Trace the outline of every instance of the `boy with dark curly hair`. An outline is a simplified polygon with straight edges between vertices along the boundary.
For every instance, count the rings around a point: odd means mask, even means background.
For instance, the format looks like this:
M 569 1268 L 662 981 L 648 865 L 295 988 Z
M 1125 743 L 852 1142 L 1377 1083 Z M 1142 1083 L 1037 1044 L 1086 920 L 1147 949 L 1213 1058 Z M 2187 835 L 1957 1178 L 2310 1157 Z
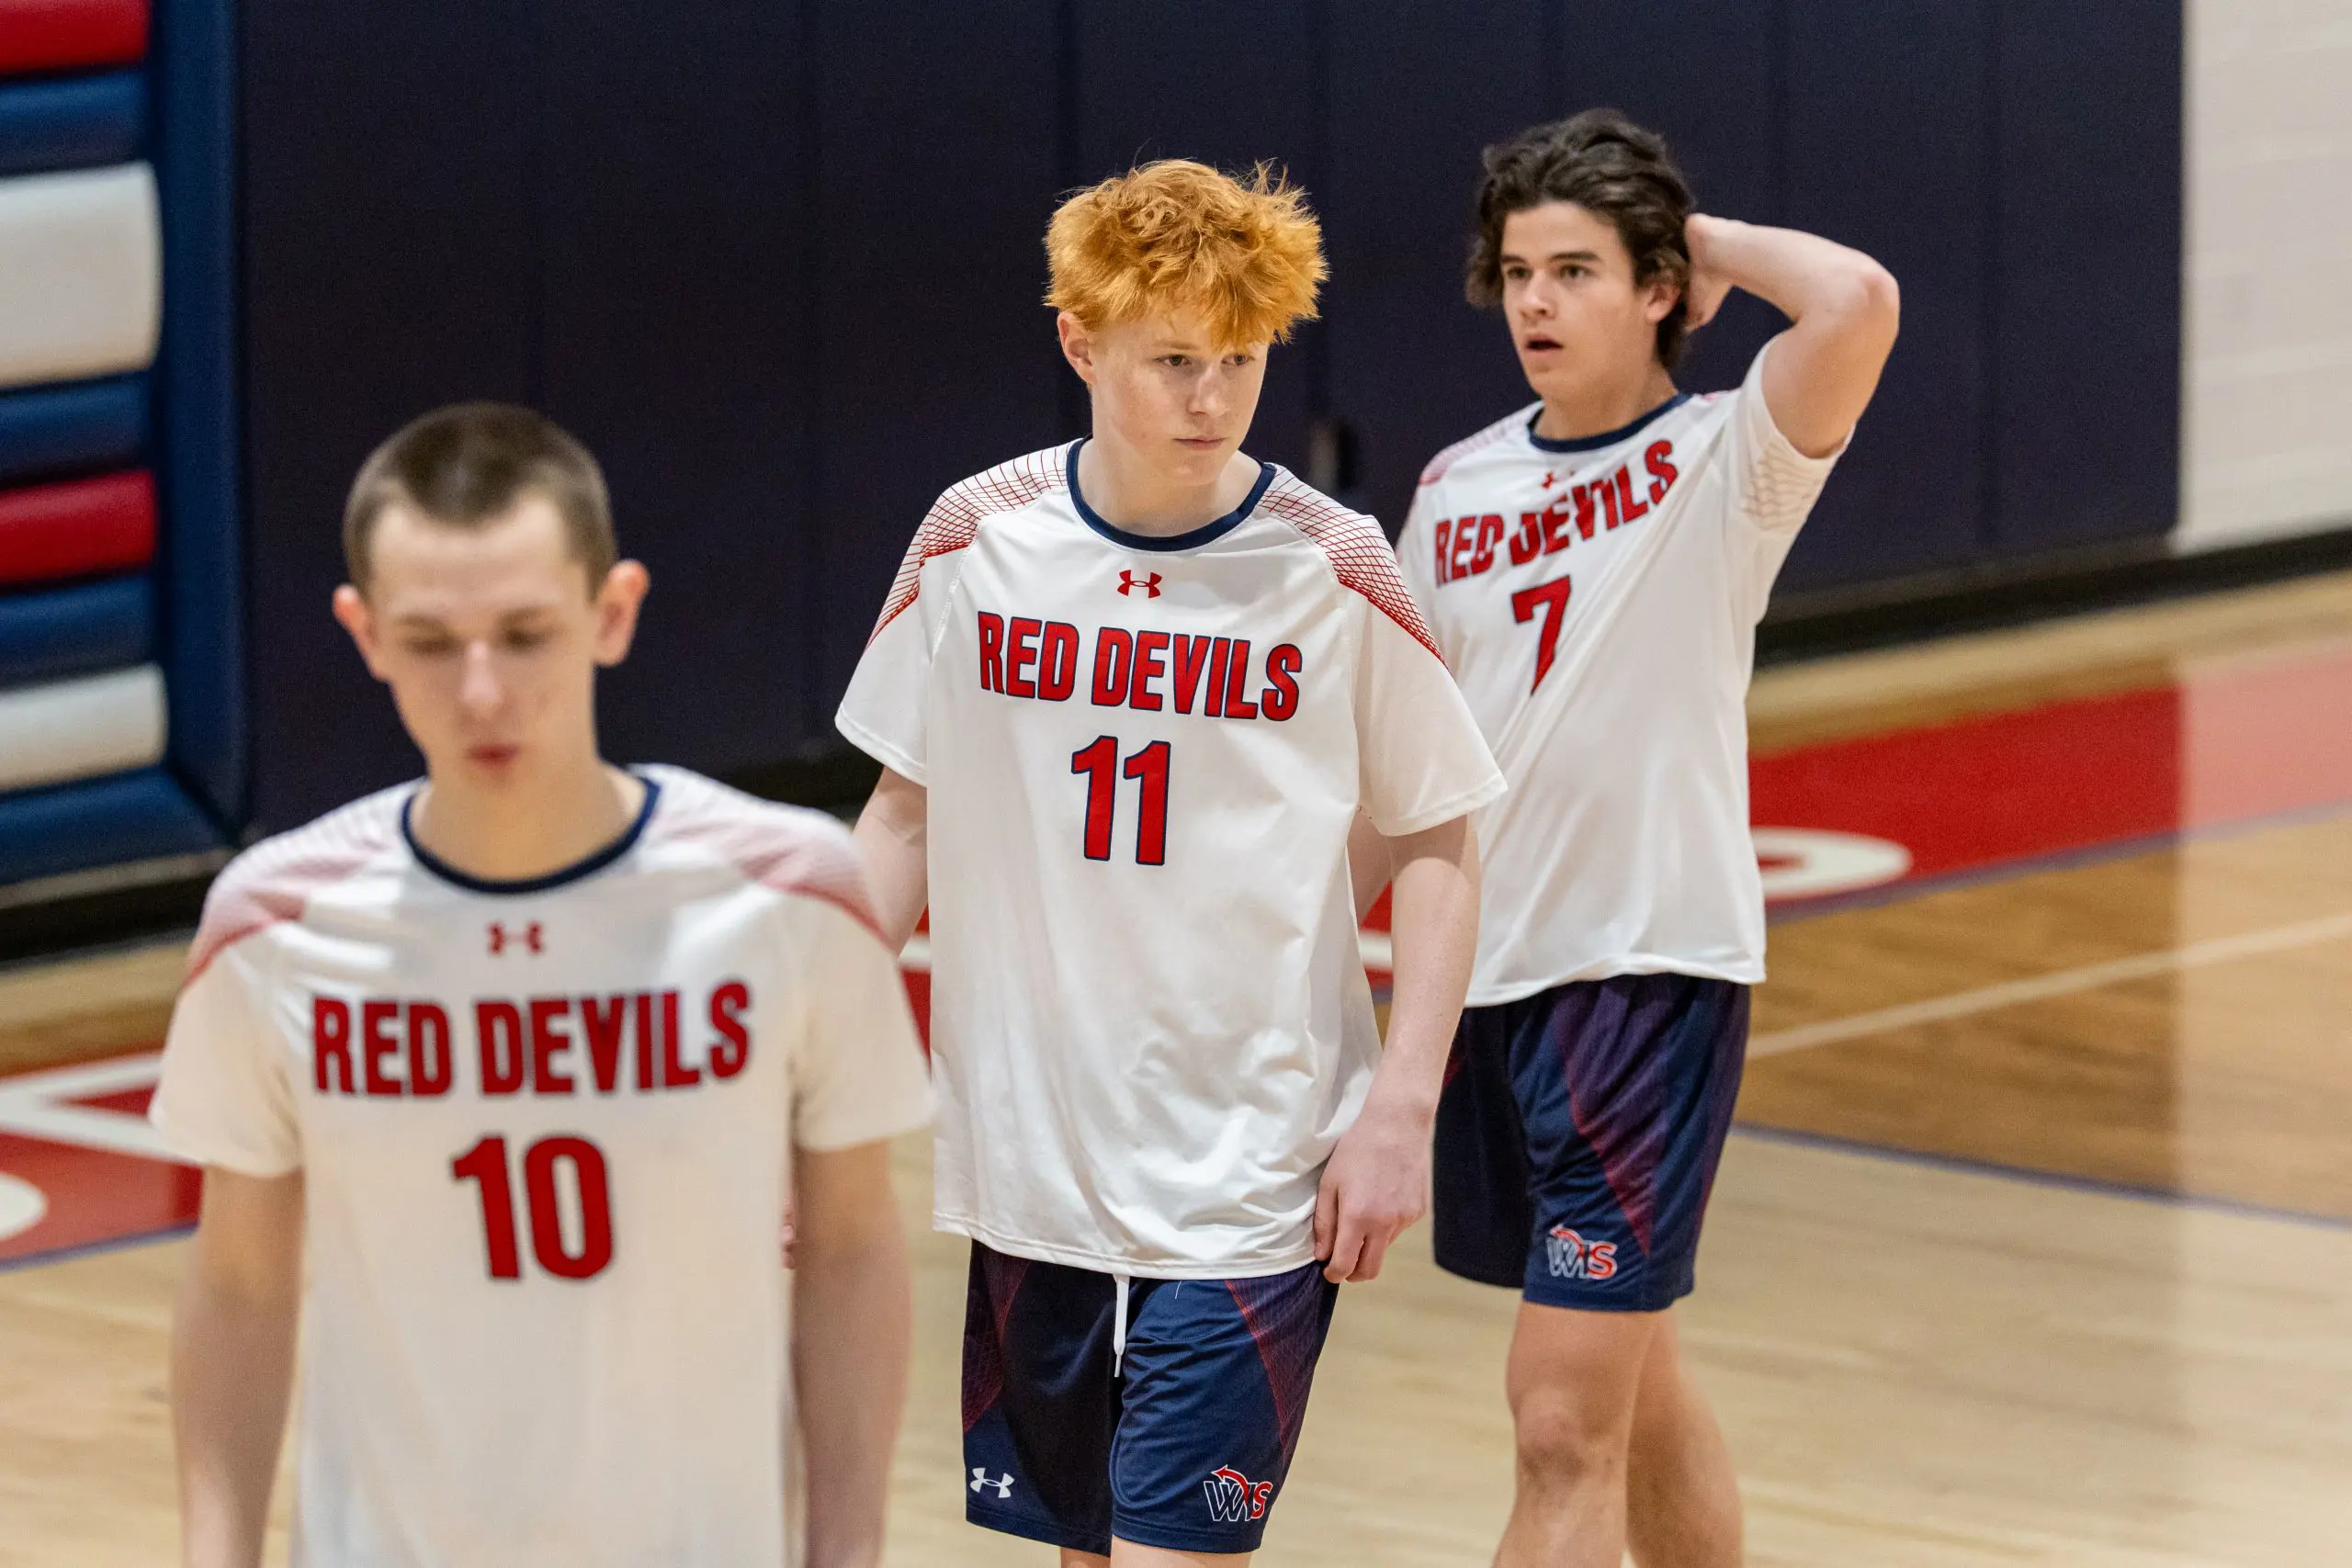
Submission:
M 1723 1438 L 1680 1365 L 1671 1304 L 1691 1290 L 1697 1238 L 1741 1077 L 1750 987 L 1763 979 L 1764 906 L 1748 830 L 1745 705 L 1754 638 L 1775 574 L 1873 391 L 1897 330 L 1897 288 L 1871 258 L 1815 236 L 1701 215 L 1660 138 L 1604 109 L 1534 129 L 1487 152 L 1467 288 L 1473 302 L 1500 307 L 1536 401 L 1439 454 L 1426 468 L 1398 547 L 1406 575 L 1511 786 L 1476 823 L 1487 857 L 1478 954 L 1436 1131 L 1436 1250 L 1447 1269 L 1524 1294 L 1507 1377 L 1519 1449 L 1517 1501 L 1497 1561 L 1512 1568 L 1616 1568 L 1628 1543 L 1643 1568 L 1719 1568 L 1740 1561 L 1740 1504 Z M 1681 346 L 1736 286 L 1791 318 L 1733 391 L 1692 399 L 1672 378 Z

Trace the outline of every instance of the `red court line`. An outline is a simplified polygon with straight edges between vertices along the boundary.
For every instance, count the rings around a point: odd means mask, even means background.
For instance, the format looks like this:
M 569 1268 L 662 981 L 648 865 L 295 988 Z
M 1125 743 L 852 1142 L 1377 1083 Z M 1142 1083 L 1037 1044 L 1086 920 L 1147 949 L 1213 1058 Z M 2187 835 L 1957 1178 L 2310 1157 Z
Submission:
M 190 1167 L 0 1133 L 0 1170 L 39 1188 L 47 1199 L 48 1212 L 32 1227 L 0 1241 L 0 1263 L 144 1234 L 179 1229 L 195 1222 L 201 1192 L 201 1171 Z
M 2166 687 L 2135 690 L 1758 757 L 1751 765 L 1752 817 L 1759 826 L 1826 829 L 1887 839 L 1909 850 L 1911 881 L 2352 802 L 2352 647 L 2317 655 L 2215 664 Z

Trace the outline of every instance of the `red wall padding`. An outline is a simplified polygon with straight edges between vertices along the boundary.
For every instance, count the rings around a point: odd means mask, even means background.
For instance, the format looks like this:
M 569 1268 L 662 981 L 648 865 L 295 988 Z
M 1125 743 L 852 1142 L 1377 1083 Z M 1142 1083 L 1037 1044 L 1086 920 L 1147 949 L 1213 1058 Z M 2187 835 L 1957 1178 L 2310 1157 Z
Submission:
M 0 0 L 0 74 L 135 63 L 145 56 L 149 26 L 149 0 Z
M 12 585 L 140 569 L 151 561 L 157 538 L 154 482 L 146 471 L 138 471 L 0 492 L 0 585 Z

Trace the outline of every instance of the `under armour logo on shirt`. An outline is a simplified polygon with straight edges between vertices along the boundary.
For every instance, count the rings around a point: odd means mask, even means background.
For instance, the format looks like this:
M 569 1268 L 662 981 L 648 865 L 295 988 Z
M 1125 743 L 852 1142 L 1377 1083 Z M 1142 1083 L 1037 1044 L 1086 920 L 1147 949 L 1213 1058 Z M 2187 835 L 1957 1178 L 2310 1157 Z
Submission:
M 1000 1477 L 990 1477 L 984 1467 L 974 1467 L 971 1472 L 972 1478 L 968 1489 L 976 1494 L 989 1488 L 994 1488 L 999 1500 L 1009 1499 L 1015 1480 L 1008 1472 Z
M 1121 579 L 1118 591 L 1123 596 L 1129 596 L 1136 588 L 1141 588 L 1148 598 L 1158 598 L 1160 594 L 1161 573 L 1153 572 L 1139 580 L 1131 570 L 1123 570 L 1120 573 Z
M 502 955 L 510 942 L 520 941 L 534 954 L 543 953 L 543 929 L 540 922 L 532 921 L 519 933 L 511 932 L 502 922 L 492 922 L 488 928 L 488 952 L 493 955 Z

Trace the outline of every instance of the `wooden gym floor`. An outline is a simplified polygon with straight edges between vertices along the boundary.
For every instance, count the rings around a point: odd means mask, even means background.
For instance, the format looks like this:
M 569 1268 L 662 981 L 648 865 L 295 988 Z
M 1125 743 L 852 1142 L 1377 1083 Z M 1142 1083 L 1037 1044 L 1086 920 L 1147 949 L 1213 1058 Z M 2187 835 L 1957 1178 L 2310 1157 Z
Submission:
M 1818 1568 L 2249 1568 L 2346 1562 L 2352 1531 L 2352 574 L 1767 672 L 1754 693 L 1757 820 L 1779 901 L 1741 1117 L 1719 1184 L 1685 1339 L 1736 1449 L 1748 1504 L 1752 1562 Z M 178 951 L 166 943 L 0 976 L 0 1564 L 65 1568 L 169 1562 L 175 1541 L 163 1368 L 170 1295 L 184 1241 L 130 1242 L 186 1223 L 191 1174 L 147 1156 L 136 1112 L 169 998 Z M 1510 1437 L 1498 1389 L 1513 1298 L 1437 1274 L 1419 1228 L 1379 1283 L 1345 1293 L 1298 1461 L 1261 1559 L 1270 1564 L 1484 1564 L 1509 1501 Z M 894 1564 L 1040 1564 L 1047 1552 L 961 1525 L 956 1360 L 964 1269 L 961 1244 L 919 1231 L 916 1383 L 895 1494 Z M 928 1157 L 918 1141 L 900 1151 L 902 1193 L 918 1225 Z

